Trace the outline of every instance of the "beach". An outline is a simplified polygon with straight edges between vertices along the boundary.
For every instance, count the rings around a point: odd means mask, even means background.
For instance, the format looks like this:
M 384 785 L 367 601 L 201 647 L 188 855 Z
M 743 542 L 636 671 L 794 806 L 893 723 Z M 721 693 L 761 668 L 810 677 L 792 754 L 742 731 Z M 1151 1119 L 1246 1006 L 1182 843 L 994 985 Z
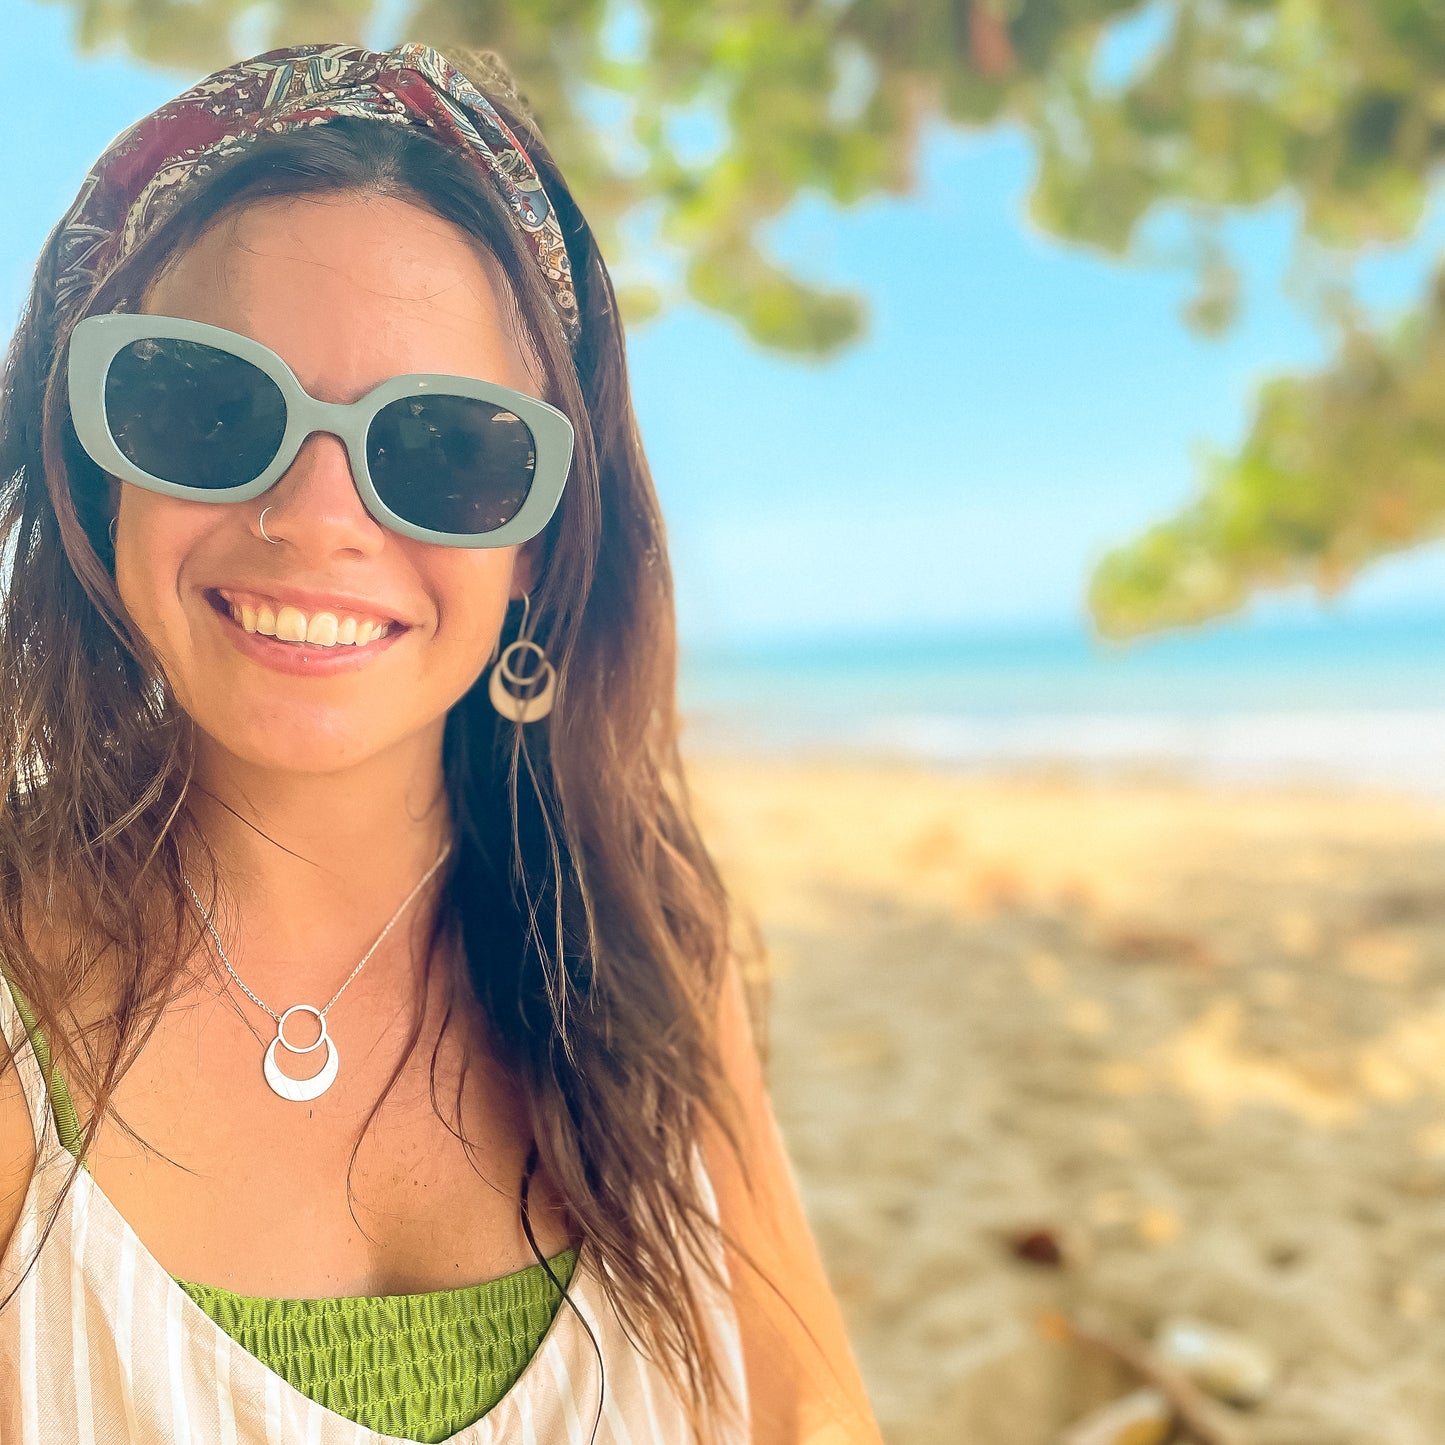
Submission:
M 1055 1445 L 1066 1424 L 1140 1383 L 1117 1359 L 1059 1331 L 1056 1320 L 1089 1311 L 1121 1335 L 1146 1341 L 1175 1314 L 1244 1332 L 1276 1358 L 1279 1374 L 1258 1405 L 1218 1409 L 1242 1445 L 1440 1445 L 1445 1429 L 1445 802 L 1374 787 L 1201 781 L 1157 766 L 1100 770 L 1036 764 L 966 768 L 849 754 L 744 755 L 693 748 L 687 770 L 704 834 L 739 905 L 755 914 L 769 949 L 768 1061 L 772 1100 L 887 1445 Z

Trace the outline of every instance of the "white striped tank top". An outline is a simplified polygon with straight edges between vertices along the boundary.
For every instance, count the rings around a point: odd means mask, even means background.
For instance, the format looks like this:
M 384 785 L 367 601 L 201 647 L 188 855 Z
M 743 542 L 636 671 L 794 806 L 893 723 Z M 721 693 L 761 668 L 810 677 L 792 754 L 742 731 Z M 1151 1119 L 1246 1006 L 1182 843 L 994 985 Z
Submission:
M 5 1445 L 219 1445 L 408 1445 L 401 1438 L 372 1431 L 312 1401 L 224 1332 L 168 1274 L 85 1170 L 78 1172 L 38 1260 L 0 1316 L 0 1441 Z M 583 1241 L 568 1290 L 594 1334 L 606 1369 L 604 1391 L 594 1346 L 574 1311 L 563 1301 L 540 1345 L 512 1386 L 485 1415 L 448 1438 L 455 1445 L 680 1445 L 697 1440 L 666 1377 L 631 1341 L 601 1286 L 593 1249 Z M 0 985 L 0 1023 L 14 1053 L 36 1137 L 37 1160 L 16 1230 L 0 1262 L 0 1299 L 8 1292 L 30 1258 L 57 1193 L 74 1161 L 59 1139 L 41 1070 L 8 989 Z M 721 1421 L 717 1445 L 745 1445 L 749 1437 L 747 1391 L 737 1319 L 731 1300 L 699 1275 L 709 1339 L 724 1380 L 741 1408 Z M 699 1149 L 694 1148 L 694 1166 L 703 1198 L 714 1220 L 718 1204 Z

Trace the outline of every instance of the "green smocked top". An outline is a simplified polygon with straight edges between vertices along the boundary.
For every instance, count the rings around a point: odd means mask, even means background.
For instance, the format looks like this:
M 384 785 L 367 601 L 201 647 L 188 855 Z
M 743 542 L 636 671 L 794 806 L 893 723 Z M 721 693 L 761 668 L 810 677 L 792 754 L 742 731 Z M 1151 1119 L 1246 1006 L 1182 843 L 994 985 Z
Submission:
M 497 1279 L 453 1289 L 411 1295 L 292 1299 L 240 1295 L 216 1286 L 172 1278 L 217 1326 L 303 1394 L 332 1411 L 377 1432 L 419 1442 L 442 1442 L 488 1412 L 519 1377 L 547 1332 L 562 1298 L 540 1263 Z M 80 1123 L 66 1083 L 51 1062 L 50 1051 L 31 1009 L 12 983 L 9 987 L 46 1081 L 60 1142 L 79 1158 Z M 577 1253 L 570 1248 L 547 1261 L 564 1288 L 569 1283 Z

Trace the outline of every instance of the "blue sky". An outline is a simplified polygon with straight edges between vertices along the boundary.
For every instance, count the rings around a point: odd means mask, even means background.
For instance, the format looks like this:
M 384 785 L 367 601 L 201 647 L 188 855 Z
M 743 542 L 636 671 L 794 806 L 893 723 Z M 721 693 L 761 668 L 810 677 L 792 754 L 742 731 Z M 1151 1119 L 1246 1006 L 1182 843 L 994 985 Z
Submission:
M 1231 222 L 1229 238 L 1246 271 L 1243 321 L 1217 342 L 1188 333 L 1178 314 L 1190 281 L 1178 270 L 1123 266 L 1041 236 L 1024 215 L 1034 158 L 1018 133 L 936 131 L 927 136 L 917 169 L 919 192 L 840 211 L 807 197 L 768 232 L 774 253 L 819 282 L 864 292 L 871 308 L 867 337 L 829 364 L 800 363 L 759 353 L 727 320 L 687 306 L 633 331 L 628 344 L 634 397 L 669 528 L 683 639 L 694 646 L 838 634 L 1038 629 L 1079 624 L 1088 573 L 1100 553 L 1186 502 L 1196 486 L 1198 448 L 1230 448 L 1244 435 L 1254 386 L 1274 371 L 1317 364 L 1328 354 L 1323 338 L 1281 291 L 1296 226 L 1286 203 Z M 6 37 L 25 64 L 11 69 L 0 127 L 9 195 L 25 200 L 0 210 L 0 324 L 14 325 L 39 248 L 96 156 L 121 129 L 196 78 L 146 69 L 119 55 L 78 58 L 70 47 L 71 12 L 25 0 L 6 0 Z M 1445 597 L 1445 547 L 1431 546 L 1376 566 L 1335 609 L 1346 614 L 1434 610 Z M 1445 244 L 1445 206 L 1436 206 L 1410 245 L 1369 256 L 1356 268 L 1364 294 L 1382 316 L 1410 301 Z M 1314 609 L 1313 599 L 1284 596 L 1255 607 L 1260 619 Z M 1103 61 L 1122 66 L 1148 38 L 1147 24 L 1119 41 Z

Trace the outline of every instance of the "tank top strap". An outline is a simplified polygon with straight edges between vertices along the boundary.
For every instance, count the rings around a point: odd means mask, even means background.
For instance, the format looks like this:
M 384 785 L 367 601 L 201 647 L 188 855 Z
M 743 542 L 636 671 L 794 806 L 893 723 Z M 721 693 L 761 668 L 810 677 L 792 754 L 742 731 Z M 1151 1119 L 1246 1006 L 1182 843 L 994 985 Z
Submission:
M 58 1090 L 64 1102 L 64 1109 L 74 1124 L 74 1111 L 68 1091 L 51 1062 L 48 1047 L 27 1001 L 5 972 L 0 967 L 0 1026 L 18 1071 L 21 1087 L 30 1113 L 38 1160 L 67 1149 L 58 1134 L 56 1106 L 52 1106 L 52 1092 Z

